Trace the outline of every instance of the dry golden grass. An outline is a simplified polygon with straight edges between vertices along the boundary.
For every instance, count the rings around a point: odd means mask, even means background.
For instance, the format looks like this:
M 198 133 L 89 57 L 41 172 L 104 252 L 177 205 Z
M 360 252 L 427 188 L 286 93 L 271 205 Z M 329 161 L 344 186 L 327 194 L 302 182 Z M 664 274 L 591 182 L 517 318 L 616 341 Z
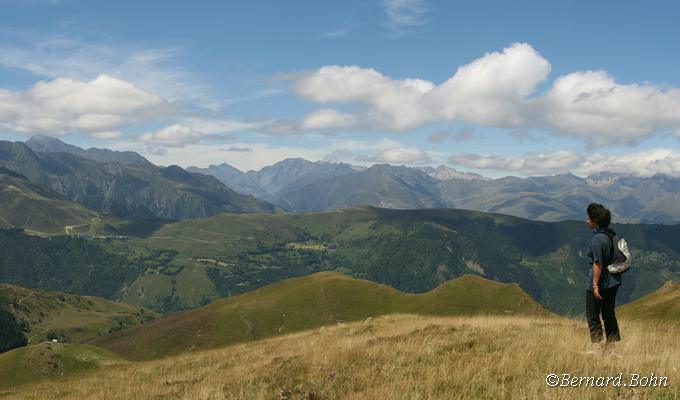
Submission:
M 616 349 L 621 358 L 580 354 L 588 346 L 586 322 L 559 318 L 504 316 L 452 317 L 446 318 L 405 315 L 391 315 L 354 323 L 322 328 L 265 340 L 158 360 L 103 368 L 81 376 L 15 388 L 0 394 L 3 399 L 276 399 L 507 399 L 537 398 L 556 399 L 605 399 L 680 398 L 680 351 L 675 330 L 640 322 L 621 321 L 623 340 Z M 553 372 L 558 374 L 612 376 L 623 372 L 626 383 L 630 373 L 668 376 L 669 388 L 594 387 L 568 388 L 546 386 L 546 375 Z

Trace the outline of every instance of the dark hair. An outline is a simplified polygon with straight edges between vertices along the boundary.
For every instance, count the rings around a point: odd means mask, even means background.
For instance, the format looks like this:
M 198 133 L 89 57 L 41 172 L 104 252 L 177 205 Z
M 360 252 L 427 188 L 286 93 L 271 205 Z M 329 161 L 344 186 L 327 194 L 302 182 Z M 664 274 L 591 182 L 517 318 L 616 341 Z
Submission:
M 611 222 L 611 215 L 610 210 L 606 209 L 603 205 L 596 203 L 591 203 L 587 208 L 587 213 L 590 220 L 594 222 L 601 228 L 608 228 Z

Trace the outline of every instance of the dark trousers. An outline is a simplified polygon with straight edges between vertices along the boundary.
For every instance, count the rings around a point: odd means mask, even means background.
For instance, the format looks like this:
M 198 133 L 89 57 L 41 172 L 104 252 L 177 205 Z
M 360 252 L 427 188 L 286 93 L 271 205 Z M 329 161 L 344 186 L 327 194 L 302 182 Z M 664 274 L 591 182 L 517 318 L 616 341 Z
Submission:
M 615 299 L 619 286 L 600 291 L 602 298 L 601 300 L 596 299 L 593 291 L 586 290 L 586 317 L 589 325 L 590 337 L 592 342 L 599 342 L 602 338 L 602 324 L 600 320 L 600 314 L 601 314 L 606 334 L 606 338 L 608 342 L 612 342 L 621 340 L 618 325 L 615 314 Z

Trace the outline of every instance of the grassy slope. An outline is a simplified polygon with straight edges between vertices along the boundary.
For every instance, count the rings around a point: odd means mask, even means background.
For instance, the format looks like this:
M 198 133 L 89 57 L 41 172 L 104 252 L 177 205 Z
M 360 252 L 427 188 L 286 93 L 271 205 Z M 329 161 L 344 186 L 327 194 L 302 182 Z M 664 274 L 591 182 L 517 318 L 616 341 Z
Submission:
M 51 234 L 65 234 L 65 226 L 77 226 L 90 224 L 97 217 L 97 213 L 71 201 L 65 199 L 56 193 L 39 187 L 22 178 L 0 172 L 0 218 L 0 223 L 3 224 L 21 227 L 31 232 L 44 235 Z M 78 233 L 80 228 L 74 228 L 72 233 Z
M 24 288 L 19 286 L 4 284 L 0 284 L 0 305 L 14 314 L 17 319 L 22 319 L 28 323 L 29 331 L 25 334 L 32 344 L 46 339 L 48 333 L 54 333 L 65 338 L 67 342 L 81 343 L 113 330 L 117 330 L 146 322 L 158 316 L 155 312 L 126 304 L 118 303 L 92 296 L 79 296 L 63 293 Z
M 126 399 L 253 399 L 547 399 L 673 399 L 680 396 L 680 371 L 677 364 L 680 354 L 675 331 L 632 321 L 620 321 L 626 336 L 617 348 L 620 358 L 580 354 L 589 345 L 585 321 L 559 318 L 512 316 L 435 317 L 392 315 L 364 321 L 306 331 L 269 339 L 141 363 L 133 363 L 99 370 L 82 376 L 8 389 L 4 398 L 81 400 L 87 398 Z M 622 372 L 626 384 L 631 374 L 668 376 L 669 387 L 549 387 L 545 382 L 548 373 L 567 373 L 573 376 L 615 376 Z
M 0 354 L 0 397 L 2 397 L 2 390 L 28 383 L 40 381 L 51 378 L 63 378 L 97 368 L 104 365 L 120 364 L 126 362 L 119 356 L 110 352 L 93 346 L 80 344 L 69 344 L 45 342 L 40 344 L 19 348 Z
M 656 291 L 635 301 L 624 305 L 617 310 L 617 315 L 623 318 L 663 321 L 665 322 L 670 321 L 680 323 L 680 284 L 669 282 Z
M 262 338 L 340 322 L 358 320 L 390 313 L 413 313 L 437 315 L 499 314 L 510 313 L 537 315 L 550 315 L 545 309 L 534 301 L 515 284 L 502 284 L 471 275 L 451 281 L 428 293 L 420 295 L 405 294 L 387 286 L 363 280 L 357 280 L 341 274 L 325 272 L 305 277 L 286 280 L 240 296 L 223 299 L 202 308 L 170 315 L 146 324 L 95 339 L 94 344 L 118 353 L 132 360 L 151 359 L 195 349 L 207 349 L 237 342 Z

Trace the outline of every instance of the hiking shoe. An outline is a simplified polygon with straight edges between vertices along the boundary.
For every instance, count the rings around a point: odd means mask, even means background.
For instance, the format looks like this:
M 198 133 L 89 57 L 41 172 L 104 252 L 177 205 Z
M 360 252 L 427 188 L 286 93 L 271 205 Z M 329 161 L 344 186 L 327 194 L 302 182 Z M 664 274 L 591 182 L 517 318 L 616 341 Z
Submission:
M 603 354 L 603 355 L 608 356 L 614 358 L 621 358 L 620 354 L 616 352 L 616 347 L 615 342 L 606 342 L 602 348 Z
M 591 343 L 588 349 L 581 354 L 596 355 L 602 355 L 603 353 L 603 346 L 598 342 L 595 342 Z

